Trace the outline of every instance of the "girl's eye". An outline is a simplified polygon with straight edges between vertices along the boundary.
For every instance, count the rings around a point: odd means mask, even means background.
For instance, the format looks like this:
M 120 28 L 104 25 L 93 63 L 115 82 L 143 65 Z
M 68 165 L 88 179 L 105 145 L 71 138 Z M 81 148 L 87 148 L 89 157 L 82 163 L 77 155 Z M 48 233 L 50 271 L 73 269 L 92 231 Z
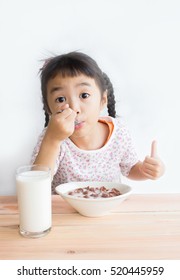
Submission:
M 57 100 L 54 100 L 58 103 L 62 103 L 66 101 L 66 98 L 62 96 L 55 99 Z
M 85 99 L 89 97 L 91 95 L 87 93 L 82 93 L 81 95 L 80 93 L 80 98 Z

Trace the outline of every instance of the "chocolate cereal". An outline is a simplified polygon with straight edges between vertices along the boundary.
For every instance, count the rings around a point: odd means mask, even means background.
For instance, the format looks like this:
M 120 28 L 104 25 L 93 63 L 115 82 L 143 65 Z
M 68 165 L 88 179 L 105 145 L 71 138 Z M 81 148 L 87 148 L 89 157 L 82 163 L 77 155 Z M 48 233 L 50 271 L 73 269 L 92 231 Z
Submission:
M 117 196 L 121 195 L 120 191 L 115 188 L 107 188 L 103 186 L 101 187 L 92 187 L 88 186 L 83 188 L 78 188 L 74 190 L 68 192 L 68 195 L 75 196 L 75 197 L 88 198 L 86 199 L 91 198 L 92 200 L 92 198 L 96 199 L 97 198 L 108 198 Z

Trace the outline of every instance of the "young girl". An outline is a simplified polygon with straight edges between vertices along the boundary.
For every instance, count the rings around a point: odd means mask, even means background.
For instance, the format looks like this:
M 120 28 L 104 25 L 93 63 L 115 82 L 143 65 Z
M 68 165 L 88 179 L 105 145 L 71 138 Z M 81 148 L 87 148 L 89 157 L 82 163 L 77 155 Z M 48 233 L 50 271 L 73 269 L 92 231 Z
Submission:
M 45 128 L 40 136 L 39 140 L 33 154 L 32 163 L 46 165 L 51 168 L 53 177 L 52 186 L 52 192 L 55 193 L 55 187 L 59 184 L 74 181 L 121 181 L 121 174 L 131 179 L 139 180 L 150 179 L 158 179 L 164 172 L 164 166 L 161 160 L 157 157 L 156 142 L 152 142 L 151 156 L 147 156 L 142 163 L 140 162 L 135 151 L 129 132 L 121 122 L 119 118 L 116 118 L 115 101 L 113 87 L 107 75 L 101 71 L 96 62 L 91 58 L 85 54 L 78 52 L 73 52 L 66 54 L 54 57 L 48 60 L 41 70 L 41 85 L 42 95 L 46 119 Z M 109 116 L 104 117 L 100 117 L 100 112 L 107 106 Z

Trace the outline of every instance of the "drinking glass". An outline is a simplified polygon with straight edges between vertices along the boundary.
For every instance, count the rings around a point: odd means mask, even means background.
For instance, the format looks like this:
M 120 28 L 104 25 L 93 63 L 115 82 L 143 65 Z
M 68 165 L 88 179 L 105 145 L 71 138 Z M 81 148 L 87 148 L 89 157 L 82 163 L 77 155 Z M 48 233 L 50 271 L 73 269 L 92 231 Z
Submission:
M 33 238 L 38 237 L 42 237 L 50 231 L 52 222 L 52 217 L 51 194 L 51 172 L 50 168 L 45 166 L 39 165 L 20 166 L 16 171 L 16 184 L 18 201 L 19 215 L 19 221 L 20 223 L 19 228 L 20 234 L 26 237 L 31 237 Z

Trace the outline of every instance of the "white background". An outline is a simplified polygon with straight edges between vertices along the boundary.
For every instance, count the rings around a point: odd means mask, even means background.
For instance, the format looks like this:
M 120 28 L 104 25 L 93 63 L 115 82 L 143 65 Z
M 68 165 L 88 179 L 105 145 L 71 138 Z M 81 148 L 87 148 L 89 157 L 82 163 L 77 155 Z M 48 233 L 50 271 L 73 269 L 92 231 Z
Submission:
M 52 55 L 77 50 L 84 52 L 93 57 L 98 63 L 101 69 L 108 74 L 114 85 L 117 103 L 117 112 L 127 124 L 133 137 L 141 161 L 150 151 L 151 141 L 157 138 L 159 154 L 165 163 L 166 171 L 165 176 L 156 181 L 146 181 L 142 182 L 124 181 L 132 186 L 135 193 L 166 192 L 179 192 L 179 163 L 180 151 L 179 147 L 180 139 L 179 133 L 180 107 L 179 99 L 180 91 L 180 5 L 178 0 L 73 0 L 33 0 L 29 1 L 19 0 L 0 0 L 0 136 L 0 195 L 10 195 L 15 193 L 15 170 L 18 166 L 29 163 L 32 151 L 44 124 L 44 118 L 41 101 L 40 85 L 38 73 L 39 69 L 42 65 L 42 60 Z

